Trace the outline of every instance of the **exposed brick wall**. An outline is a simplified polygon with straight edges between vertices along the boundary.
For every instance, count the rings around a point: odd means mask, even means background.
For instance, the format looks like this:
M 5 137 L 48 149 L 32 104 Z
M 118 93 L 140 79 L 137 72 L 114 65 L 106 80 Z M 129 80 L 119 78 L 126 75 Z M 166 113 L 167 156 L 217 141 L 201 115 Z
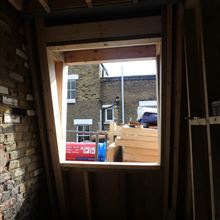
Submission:
M 35 106 L 33 98 L 31 80 L 24 31 L 22 22 L 19 18 L 18 14 L 7 1 L 1 1 L 0 10 L 0 100 L 0 219 L 6 220 L 13 219 L 38 219 L 41 208 L 46 200 L 47 201 L 44 173 L 40 148 L 40 143 L 38 131 L 37 120 L 35 114 Z
M 80 66 L 73 66 L 69 68 L 69 74 L 78 74 L 79 78 L 76 83 L 76 104 L 68 104 L 67 113 L 67 130 L 76 130 L 76 126 L 73 125 L 73 119 L 93 119 L 93 124 L 90 130 L 95 131 L 99 130 L 100 116 L 100 110 L 103 105 L 112 105 L 114 102 L 116 97 L 119 96 L 120 97 L 119 110 L 117 114 L 115 110 L 115 121 L 118 113 L 118 122 L 121 123 L 121 77 L 100 78 L 99 71 L 99 65 L 84 65 Z M 132 120 L 136 120 L 137 116 L 137 109 L 139 101 L 150 100 L 156 100 L 156 77 L 154 74 L 149 76 L 134 76 L 124 77 L 125 115 L 125 123 L 129 122 L 130 118 L 132 118 Z M 71 133 L 67 133 L 67 141 L 75 141 L 75 136 Z M 108 129 L 109 124 L 104 124 L 104 129 Z M 103 116 L 103 122 L 104 120 L 104 114 Z

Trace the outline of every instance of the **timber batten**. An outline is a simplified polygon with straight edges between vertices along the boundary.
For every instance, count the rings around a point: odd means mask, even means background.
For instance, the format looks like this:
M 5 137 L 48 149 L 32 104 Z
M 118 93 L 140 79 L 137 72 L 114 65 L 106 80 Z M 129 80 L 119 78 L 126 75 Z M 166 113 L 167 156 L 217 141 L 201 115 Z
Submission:
M 54 117 L 51 89 L 48 66 L 48 60 L 46 48 L 46 44 L 44 40 L 44 25 L 43 20 L 38 18 L 37 20 L 36 18 L 36 25 L 37 39 L 39 51 L 40 68 L 41 70 L 42 83 L 44 98 L 44 105 L 47 106 L 45 110 L 46 114 L 46 118 L 47 126 L 49 137 L 50 148 L 54 173 L 58 199 L 61 217 L 62 219 L 66 219 L 67 217 L 67 213 L 65 197 L 64 190 L 63 179 L 61 169 L 59 163 L 58 142 L 56 134 L 55 118 Z

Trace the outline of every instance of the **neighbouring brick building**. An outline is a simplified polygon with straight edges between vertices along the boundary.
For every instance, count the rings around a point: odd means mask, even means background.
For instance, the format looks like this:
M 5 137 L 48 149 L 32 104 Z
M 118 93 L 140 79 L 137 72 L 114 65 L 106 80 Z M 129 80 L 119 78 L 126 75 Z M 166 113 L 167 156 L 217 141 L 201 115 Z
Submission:
M 67 104 L 67 130 L 82 131 L 89 131 L 108 130 L 110 121 L 113 120 L 120 124 L 122 123 L 122 115 L 121 104 L 122 100 L 121 93 L 121 77 L 102 77 L 100 65 L 89 65 L 69 66 L 69 76 L 74 75 L 76 76 L 74 87 L 75 97 L 73 102 Z M 152 100 L 156 100 L 156 75 L 147 75 L 143 76 L 124 76 L 124 107 L 125 123 L 129 123 L 130 119 L 136 120 L 137 116 L 137 108 L 139 105 L 139 101 Z M 67 131 L 67 141 L 74 141 L 78 138 L 72 133 Z M 114 108 L 109 108 L 107 107 L 113 105 L 116 97 L 119 97 L 119 102 L 118 111 Z M 107 115 L 108 113 L 111 120 L 108 120 Z
M 10 5 L 5 1 L 1 1 L 0 16 L 0 106 L 0 219 L 6 220 L 17 219 L 40 219 L 43 212 L 46 213 L 43 208 L 47 201 L 46 184 L 43 166 L 37 120 L 35 114 L 35 102 L 33 96 L 32 86 L 29 66 L 28 55 L 24 31 L 24 26 L 22 20 L 18 18 L 18 12 Z

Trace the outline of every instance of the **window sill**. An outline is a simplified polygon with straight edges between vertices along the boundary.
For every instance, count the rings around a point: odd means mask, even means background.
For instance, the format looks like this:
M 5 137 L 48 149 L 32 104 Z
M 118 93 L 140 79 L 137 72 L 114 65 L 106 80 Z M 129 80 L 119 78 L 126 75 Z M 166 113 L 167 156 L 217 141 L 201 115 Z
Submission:
M 105 121 L 104 124 L 110 124 L 111 122 L 115 122 L 113 120 L 111 121 Z
M 74 99 L 67 99 L 67 103 L 70 104 L 75 104 L 76 102 L 76 100 Z
M 161 167 L 159 163 L 147 163 L 129 162 L 95 162 L 77 161 L 63 161 L 65 162 L 60 162 L 60 166 L 63 168 L 73 168 L 92 169 L 113 169 L 127 170 L 125 169 L 132 170 L 160 170 Z

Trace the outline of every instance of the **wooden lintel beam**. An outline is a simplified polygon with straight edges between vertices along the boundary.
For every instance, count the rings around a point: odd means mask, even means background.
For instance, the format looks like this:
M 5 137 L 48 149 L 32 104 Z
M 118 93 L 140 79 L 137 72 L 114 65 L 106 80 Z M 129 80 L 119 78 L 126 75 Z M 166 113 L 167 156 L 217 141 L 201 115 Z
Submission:
M 156 45 L 147 45 L 145 46 L 127 47 L 115 48 L 101 49 L 85 50 L 77 51 L 65 52 L 64 55 L 64 59 L 65 63 L 80 63 L 95 62 L 99 61 L 100 62 L 107 61 L 120 60 L 124 59 L 124 60 L 128 59 L 143 58 L 151 58 L 156 57 Z
M 101 39 L 101 41 L 110 41 L 122 39 L 127 39 L 125 40 L 134 39 L 141 39 L 146 38 L 161 37 L 161 16 L 152 16 L 150 17 L 142 17 L 130 19 L 126 19 L 105 21 L 92 22 L 86 23 L 66 25 L 45 27 L 45 31 L 46 43 L 51 44 L 57 43 L 61 44 L 67 42 L 70 44 L 73 42 L 82 43 L 90 42 L 95 40 Z
M 92 7 L 93 6 L 92 1 L 93 0 L 85 0 L 85 1 L 88 6 L 88 7 Z
M 39 2 L 43 7 L 48 14 L 51 10 L 48 3 L 48 0 L 39 0 Z
M 23 0 L 8 0 L 11 5 L 19 11 L 22 11 L 23 9 Z

